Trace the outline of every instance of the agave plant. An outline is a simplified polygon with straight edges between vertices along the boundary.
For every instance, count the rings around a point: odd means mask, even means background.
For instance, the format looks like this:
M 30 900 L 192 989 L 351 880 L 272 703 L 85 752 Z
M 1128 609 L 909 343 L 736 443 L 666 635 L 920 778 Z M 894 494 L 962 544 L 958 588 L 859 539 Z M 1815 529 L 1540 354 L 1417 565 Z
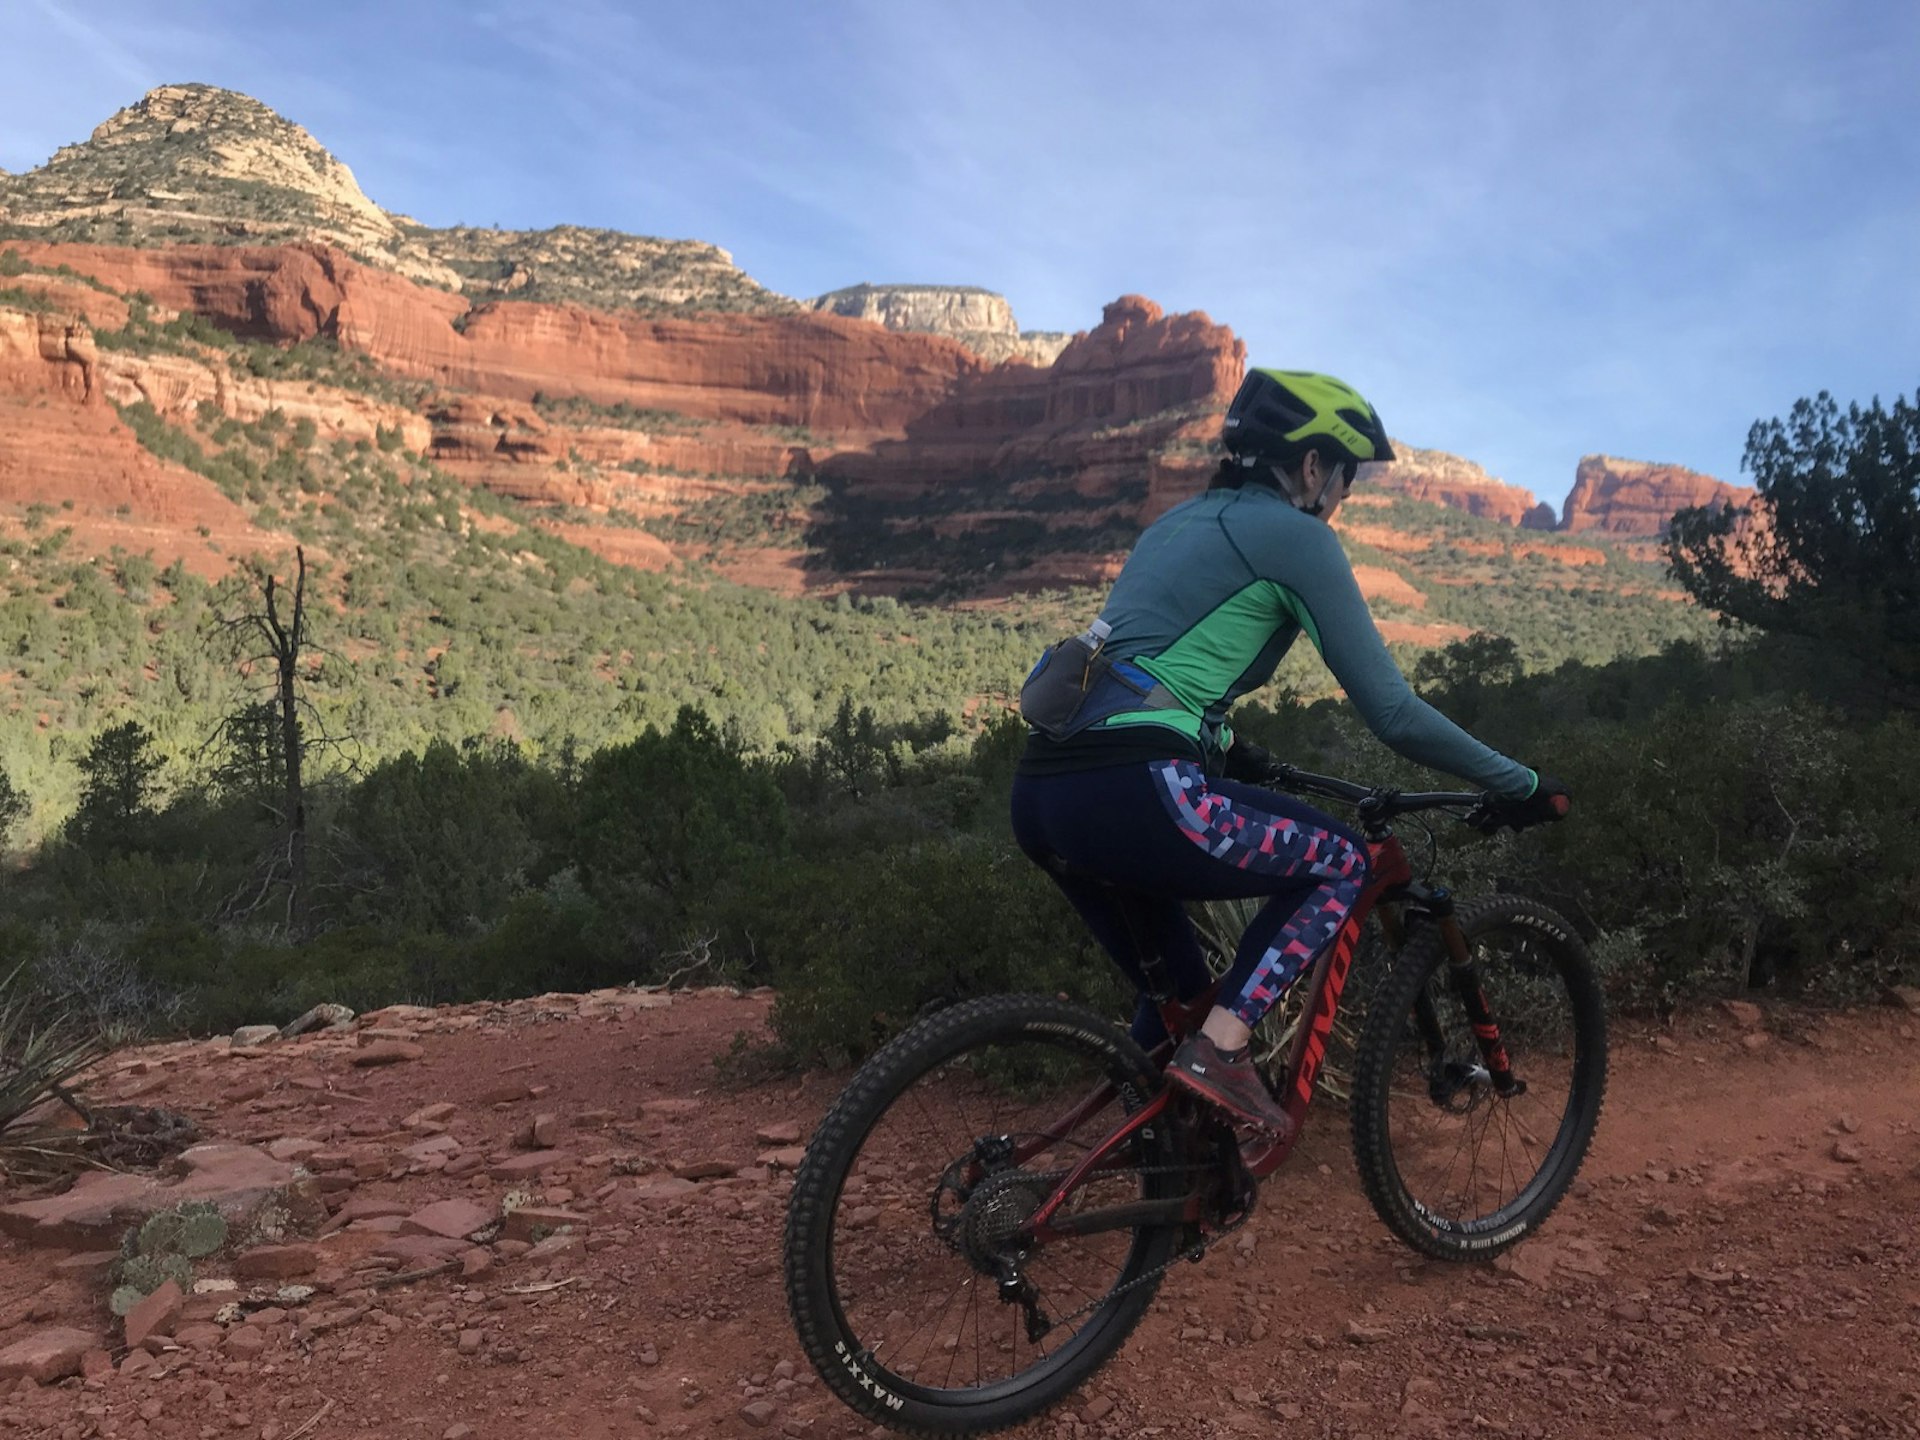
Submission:
M 49 1009 L 44 999 L 30 993 L 24 979 L 24 966 L 17 966 L 0 979 L 0 1176 L 9 1180 L 46 1178 L 72 1166 L 78 1154 L 71 1130 L 33 1120 L 30 1113 L 50 1098 L 66 1099 L 64 1084 L 115 1048 L 110 1036 L 60 1009 Z

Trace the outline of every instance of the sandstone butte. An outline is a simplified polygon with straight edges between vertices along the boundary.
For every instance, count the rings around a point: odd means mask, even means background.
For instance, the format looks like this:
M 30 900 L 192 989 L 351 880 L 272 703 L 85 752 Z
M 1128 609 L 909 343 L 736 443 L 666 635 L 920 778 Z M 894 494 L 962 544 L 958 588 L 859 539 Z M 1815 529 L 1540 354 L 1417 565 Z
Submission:
M 675 507 L 691 481 L 820 475 L 853 501 L 906 504 L 935 490 L 963 492 L 937 524 L 965 529 L 978 516 L 1041 511 L 1049 525 L 1147 521 L 1203 484 L 1219 416 L 1247 362 L 1243 342 L 1201 313 L 1167 315 L 1144 297 L 1122 296 L 1045 367 L 1014 361 L 994 366 L 955 340 L 823 313 L 660 315 L 521 301 L 479 303 L 361 263 L 324 245 L 122 247 L 11 242 L 30 263 L 69 267 L 124 295 L 143 291 L 166 310 L 192 311 L 245 338 L 285 344 L 324 336 L 434 390 L 419 413 L 326 386 L 273 384 L 225 372 L 217 357 L 141 356 L 95 347 L 89 327 L 123 323 L 124 302 L 77 283 L 28 274 L 54 312 L 0 312 L 0 502 L 84 500 L 90 542 L 185 554 L 194 567 L 212 574 L 229 554 L 276 544 L 207 484 L 142 452 L 108 405 L 143 399 L 177 422 L 205 404 L 247 420 L 271 408 L 314 419 L 324 435 L 357 439 L 388 427 L 469 481 L 564 509 L 551 523 L 570 538 L 604 539 L 610 531 L 569 525 L 564 506 Z M 1749 493 L 1681 470 L 1608 461 L 1600 475 L 1584 463 L 1565 527 L 1651 536 L 1680 504 Z M 1409 447 L 1371 483 L 1509 525 L 1552 529 L 1552 510 L 1459 457 Z M 1111 556 L 1048 556 L 1002 582 L 1013 586 L 1099 580 L 1111 570 Z M 649 428 L 545 418 L 532 403 L 543 394 L 650 412 Z M 613 559 L 654 569 L 673 559 L 665 544 L 628 542 Z M 203 526 L 210 532 L 198 546 L 178 538 Z M 575 453 L 591 467 L 562 466 Z
M 1751 488 L 1733 485 L 1681 467 L 1591 455 L 1581 458 L 1576 473 L 1576 483 L 1567 500 L 1562 528 L 1569 532 L 1595 532 L 1643 537 L 1663 533 L 1677 510 L 1694 507 L 1751 504 L 1755 495 Z

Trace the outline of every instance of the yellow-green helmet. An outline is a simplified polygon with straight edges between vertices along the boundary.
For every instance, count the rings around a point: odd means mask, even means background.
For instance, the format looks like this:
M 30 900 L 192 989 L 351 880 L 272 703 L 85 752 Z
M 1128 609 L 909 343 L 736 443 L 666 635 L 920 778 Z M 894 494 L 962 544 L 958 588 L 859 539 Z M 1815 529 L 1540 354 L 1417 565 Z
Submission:
M 1353 388 L 1335 377 L 1313 372 L 1258 368 L 1249 370 L 1227 412 L 1221 439 L 1229 453 L 1245 461 L 1264 460 L 1291 469 L 1309 449 L 1321 451 L 1323 461 L 1356 464 L 1394 459 L 1384 426 L 1372 406 Z

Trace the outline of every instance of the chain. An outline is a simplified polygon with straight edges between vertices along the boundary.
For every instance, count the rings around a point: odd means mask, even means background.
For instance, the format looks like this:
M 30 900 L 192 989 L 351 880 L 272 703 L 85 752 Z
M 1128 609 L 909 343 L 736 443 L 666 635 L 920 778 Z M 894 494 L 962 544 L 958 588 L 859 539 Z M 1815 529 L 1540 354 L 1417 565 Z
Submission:
M 1243 1226 L 1251 1216 L 1254 1206 L 1250 1203 L 1237 1217 L 1213 1234 L 1179 1252 L 1172 1258 L 1151 1270 L 1112 1289 L 1103 1296 L 1051 1321 L 1052 1327 L 1068 1324 L 1142 1287 L 1157 1281 L 1182 1260 L 1197 1263 L 1210 1248 Z M 1132 1172 L 1141 1175 L 1190 1172 L 1198 1168 L 1209 1170 L 1213 1167 L 1179 1166 L 1142 1167 Z
M 1214 1246 L 1245 1225 L 1255 1211 L 1252 1202 L 1260 1190 L 1257 1185 L 1248 1196 L 1248 1206 L 1231 1221 L 1196 1244 L 1192 1244 L 1168 1260 L 1123 1284 L 1119 1284 L 1098 1298 L 1051 1321 L 1049 1325 L 1070 1325 L 1082 1315 L 1088 1315 L 1147 1284 L 1152 1284 L 1184 1260 L 1197 1262 Z M 1141 1165 L 1128 1168 L 1133 1175 L 1189 1175 L 1195 1171 L 1212 1174 L 1216 1165 Z M 1064 1178 L 1070 1172 L 1063 1169 L 1049 1175 L 1037 1175 L 1036 1179 L 1054 1179 L 1054 1175 Z

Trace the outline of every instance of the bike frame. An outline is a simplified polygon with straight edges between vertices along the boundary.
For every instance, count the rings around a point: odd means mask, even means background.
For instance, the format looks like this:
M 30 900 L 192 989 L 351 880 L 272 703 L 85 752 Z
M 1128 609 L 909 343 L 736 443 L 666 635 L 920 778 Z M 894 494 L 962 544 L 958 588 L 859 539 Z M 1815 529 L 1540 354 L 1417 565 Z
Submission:
M 1335 937 L 1307 978 L 1303 1015 L 1276 1090 L 1293 1125 L 1290 1136 L 1242 1148 L 1241 1160 L 1252 1179 L 1266 1178 L 1285 1161 L 1301 1133 L 1362 931 L 1377 905 L 1406 902 L 1439 924 L 1450 957 L 1450 980 L 1470 1019 L 1479 1049 L 1496 1086 L 1504 1091 L 1517 1084 L 1447 891 L 1415 882 L 1409 861 L 1397 837 L 1381 821 L 1369 825 L 1370 880 Z M 1133 1135 L 1156 1123 L 1181 1096 L 1171 1087 L 1164 1087 L 1084 1156 L 1034 1213 L 1027 1227 L 1036 1243 L 1153 1223 L 1198 1223 L 1208 1198 L 1201 1189 L 1181 1197 L 1108 1206 L 1075 1214 L 1060 1213 L 1068 1197 L 1091 1175 L 1108 1168 Z M 1152 1057 L 1162 1065 L 1183 1038 L 1197 1030 L 1216 999 L 1217 984 L 1189 1003 L 1172 998 L 1156 955 L 1144 961 L 1169 1038 Z M 1020 1164 L 1047 1149 L 1118 1097 L 1119 1089 L 1108 1081 L 1045 1130 L 1014 1147 L 1012 1160 Z M 1389 907 L 1380 912 L 1390 946 L 1397 952 L 1405 936 L 1401 914 Z M 1424 1002 L 1415 1018 L 1433 1050 L 1440 1046 L 1437 1020 Z

